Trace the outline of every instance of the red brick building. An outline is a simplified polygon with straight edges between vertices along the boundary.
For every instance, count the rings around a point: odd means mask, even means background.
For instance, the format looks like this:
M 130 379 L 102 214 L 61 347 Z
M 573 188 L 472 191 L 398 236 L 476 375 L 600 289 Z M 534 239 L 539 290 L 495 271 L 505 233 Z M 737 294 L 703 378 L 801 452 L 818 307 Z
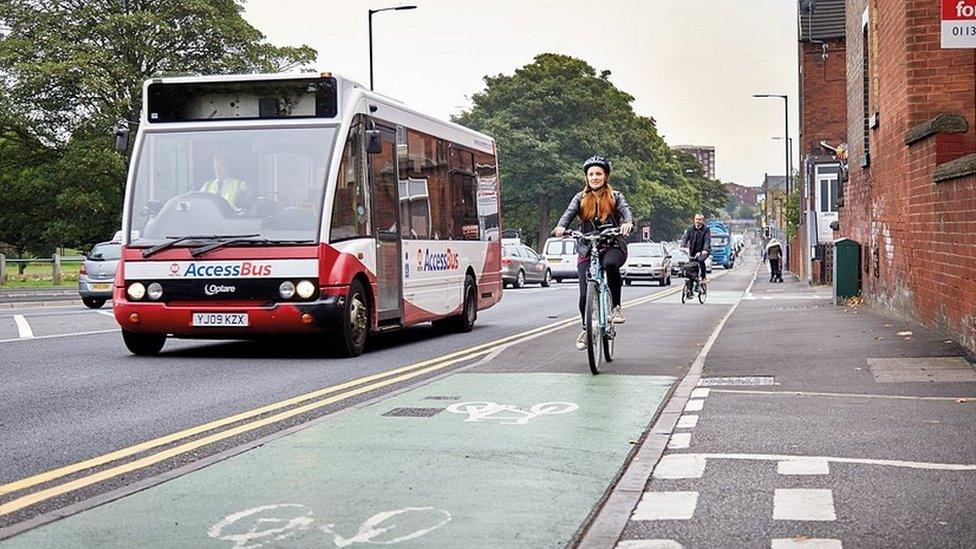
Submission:
M 739 185 L 734 183 L 727 183 L 726 185 L 732 199 L 738 202 L 754 205 L 758 204 L 759 187 Z
M 862 246 L 861 266 L 862 293 L 868 302 L 915 318 L 961 342 L 968 350 L 976 352 L 976 49 L 941 49 L 939 0 L 848 0 L 846 10 L 847 74 L 847 140 L 849 144 L 849 179 L 844 187 L 837 235 L 851 238 Z M 962 0 L 974 6 L 976 0 Z
M 814 283 L 829 282 L 823 260 L 835 236 L 829 224 L 837 220 L 841 172 L 841 163 L 821 143 L 836 146 L 847 141 L 847 67 L 845 9 L 845 0 L 800 0 L 798 12 L 800 117 L 798 150 L 800 162 L 796 188 L 800 195 L 800 223 L 796 236 L 791 243 L 791 271 Z

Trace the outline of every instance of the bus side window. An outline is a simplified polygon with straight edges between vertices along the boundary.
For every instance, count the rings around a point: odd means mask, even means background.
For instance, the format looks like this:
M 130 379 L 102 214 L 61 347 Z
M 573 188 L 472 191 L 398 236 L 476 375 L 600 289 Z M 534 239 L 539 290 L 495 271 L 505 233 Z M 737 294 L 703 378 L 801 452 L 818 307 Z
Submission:
M 354 124 L 346 141 L 339 170 L 332 215 L 330 241 L 370 236 L 369 212 L 366 197 L 365 159 L 362 140 L 362 124 Z

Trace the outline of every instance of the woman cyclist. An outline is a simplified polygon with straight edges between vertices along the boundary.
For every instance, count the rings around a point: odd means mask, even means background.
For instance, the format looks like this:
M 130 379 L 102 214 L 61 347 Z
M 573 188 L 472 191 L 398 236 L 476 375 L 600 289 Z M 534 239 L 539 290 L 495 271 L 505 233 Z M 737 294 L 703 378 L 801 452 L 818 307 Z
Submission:
M 608 224 L 619 227 L 624 237 L 631 232 L 633 225 L 632 211 L 621 192 L 613 190 L 610 186 L 611 163 L 603 156 L 593 156 L 583 164 L 583 171 L 586 177 L 586 186 L 583 191 L 576 194 L 560 219 L 554 231 L 554 236 L 561 237 L 577 215 L 581 222 L 581 231 L 587 233 L 595 231 L 598 227 Z M 620 270 L 626 259 L 626 242 L 624 238 L 618 238 L 613 245 L 601 253 L 601 264 L 606 274 L 613 306 L 610 319 L 614 323 L 623 323 L 625 319 L 620 308 L 622 282 Z M 579 286 L 579 308 L 581 315 L 585 315 L 585 304 L 587 280 L 589 265 L 589 248 L 584 241 L 577 242 Z M 585 316 L 583 317 L 584 329 L 576 341 L 577 349 L 586 349 Z

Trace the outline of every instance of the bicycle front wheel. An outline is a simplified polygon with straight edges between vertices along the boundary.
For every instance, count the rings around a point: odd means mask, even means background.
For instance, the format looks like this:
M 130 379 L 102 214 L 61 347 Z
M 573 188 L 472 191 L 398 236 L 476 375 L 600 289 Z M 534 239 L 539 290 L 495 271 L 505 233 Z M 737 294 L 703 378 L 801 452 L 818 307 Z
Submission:
M 602 329 L 600 323 L 599 294 L 599 287 L 595 281 L 589 281 L 587 285 L 587 290 L 585 312 L 586 323 L 587 353 L 590 370 L 593 375 L 599 374 L 603 359 L 603 353 L 602 349 L 603 344 Z
M 706 300 L 707 294 L 707 290 L 705 286 L 704 285 L 700 285 L 697 297 L 698 297 L 698 301 L 702 304 L 704 304 Z

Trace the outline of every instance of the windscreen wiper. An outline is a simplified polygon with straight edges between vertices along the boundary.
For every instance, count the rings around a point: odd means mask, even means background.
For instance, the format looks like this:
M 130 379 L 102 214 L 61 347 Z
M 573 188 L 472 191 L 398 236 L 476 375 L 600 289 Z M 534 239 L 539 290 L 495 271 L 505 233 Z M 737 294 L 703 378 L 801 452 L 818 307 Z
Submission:
M 250 238 L 260 236 L 257 234 L 249 234 L 245 235 L 188 235 L 177 237 L 168 236 L 171 240 L 166 242 L 143 250 L 141 255 L 146 258 L 159 252 L 172 247 L 182 242 L 192 240 L 210 240 L 221 239 Z
M 193 257 L 197 257 L 224 246 L 235 244 L 311 244 L 316 241 L 310 240 L 281 240 L 262 238 L 254 238 L 255 235 L 247 235 L 247 236 L 227 238 L 218 242 L 211 243 L 194 249 L 190 252 Z

